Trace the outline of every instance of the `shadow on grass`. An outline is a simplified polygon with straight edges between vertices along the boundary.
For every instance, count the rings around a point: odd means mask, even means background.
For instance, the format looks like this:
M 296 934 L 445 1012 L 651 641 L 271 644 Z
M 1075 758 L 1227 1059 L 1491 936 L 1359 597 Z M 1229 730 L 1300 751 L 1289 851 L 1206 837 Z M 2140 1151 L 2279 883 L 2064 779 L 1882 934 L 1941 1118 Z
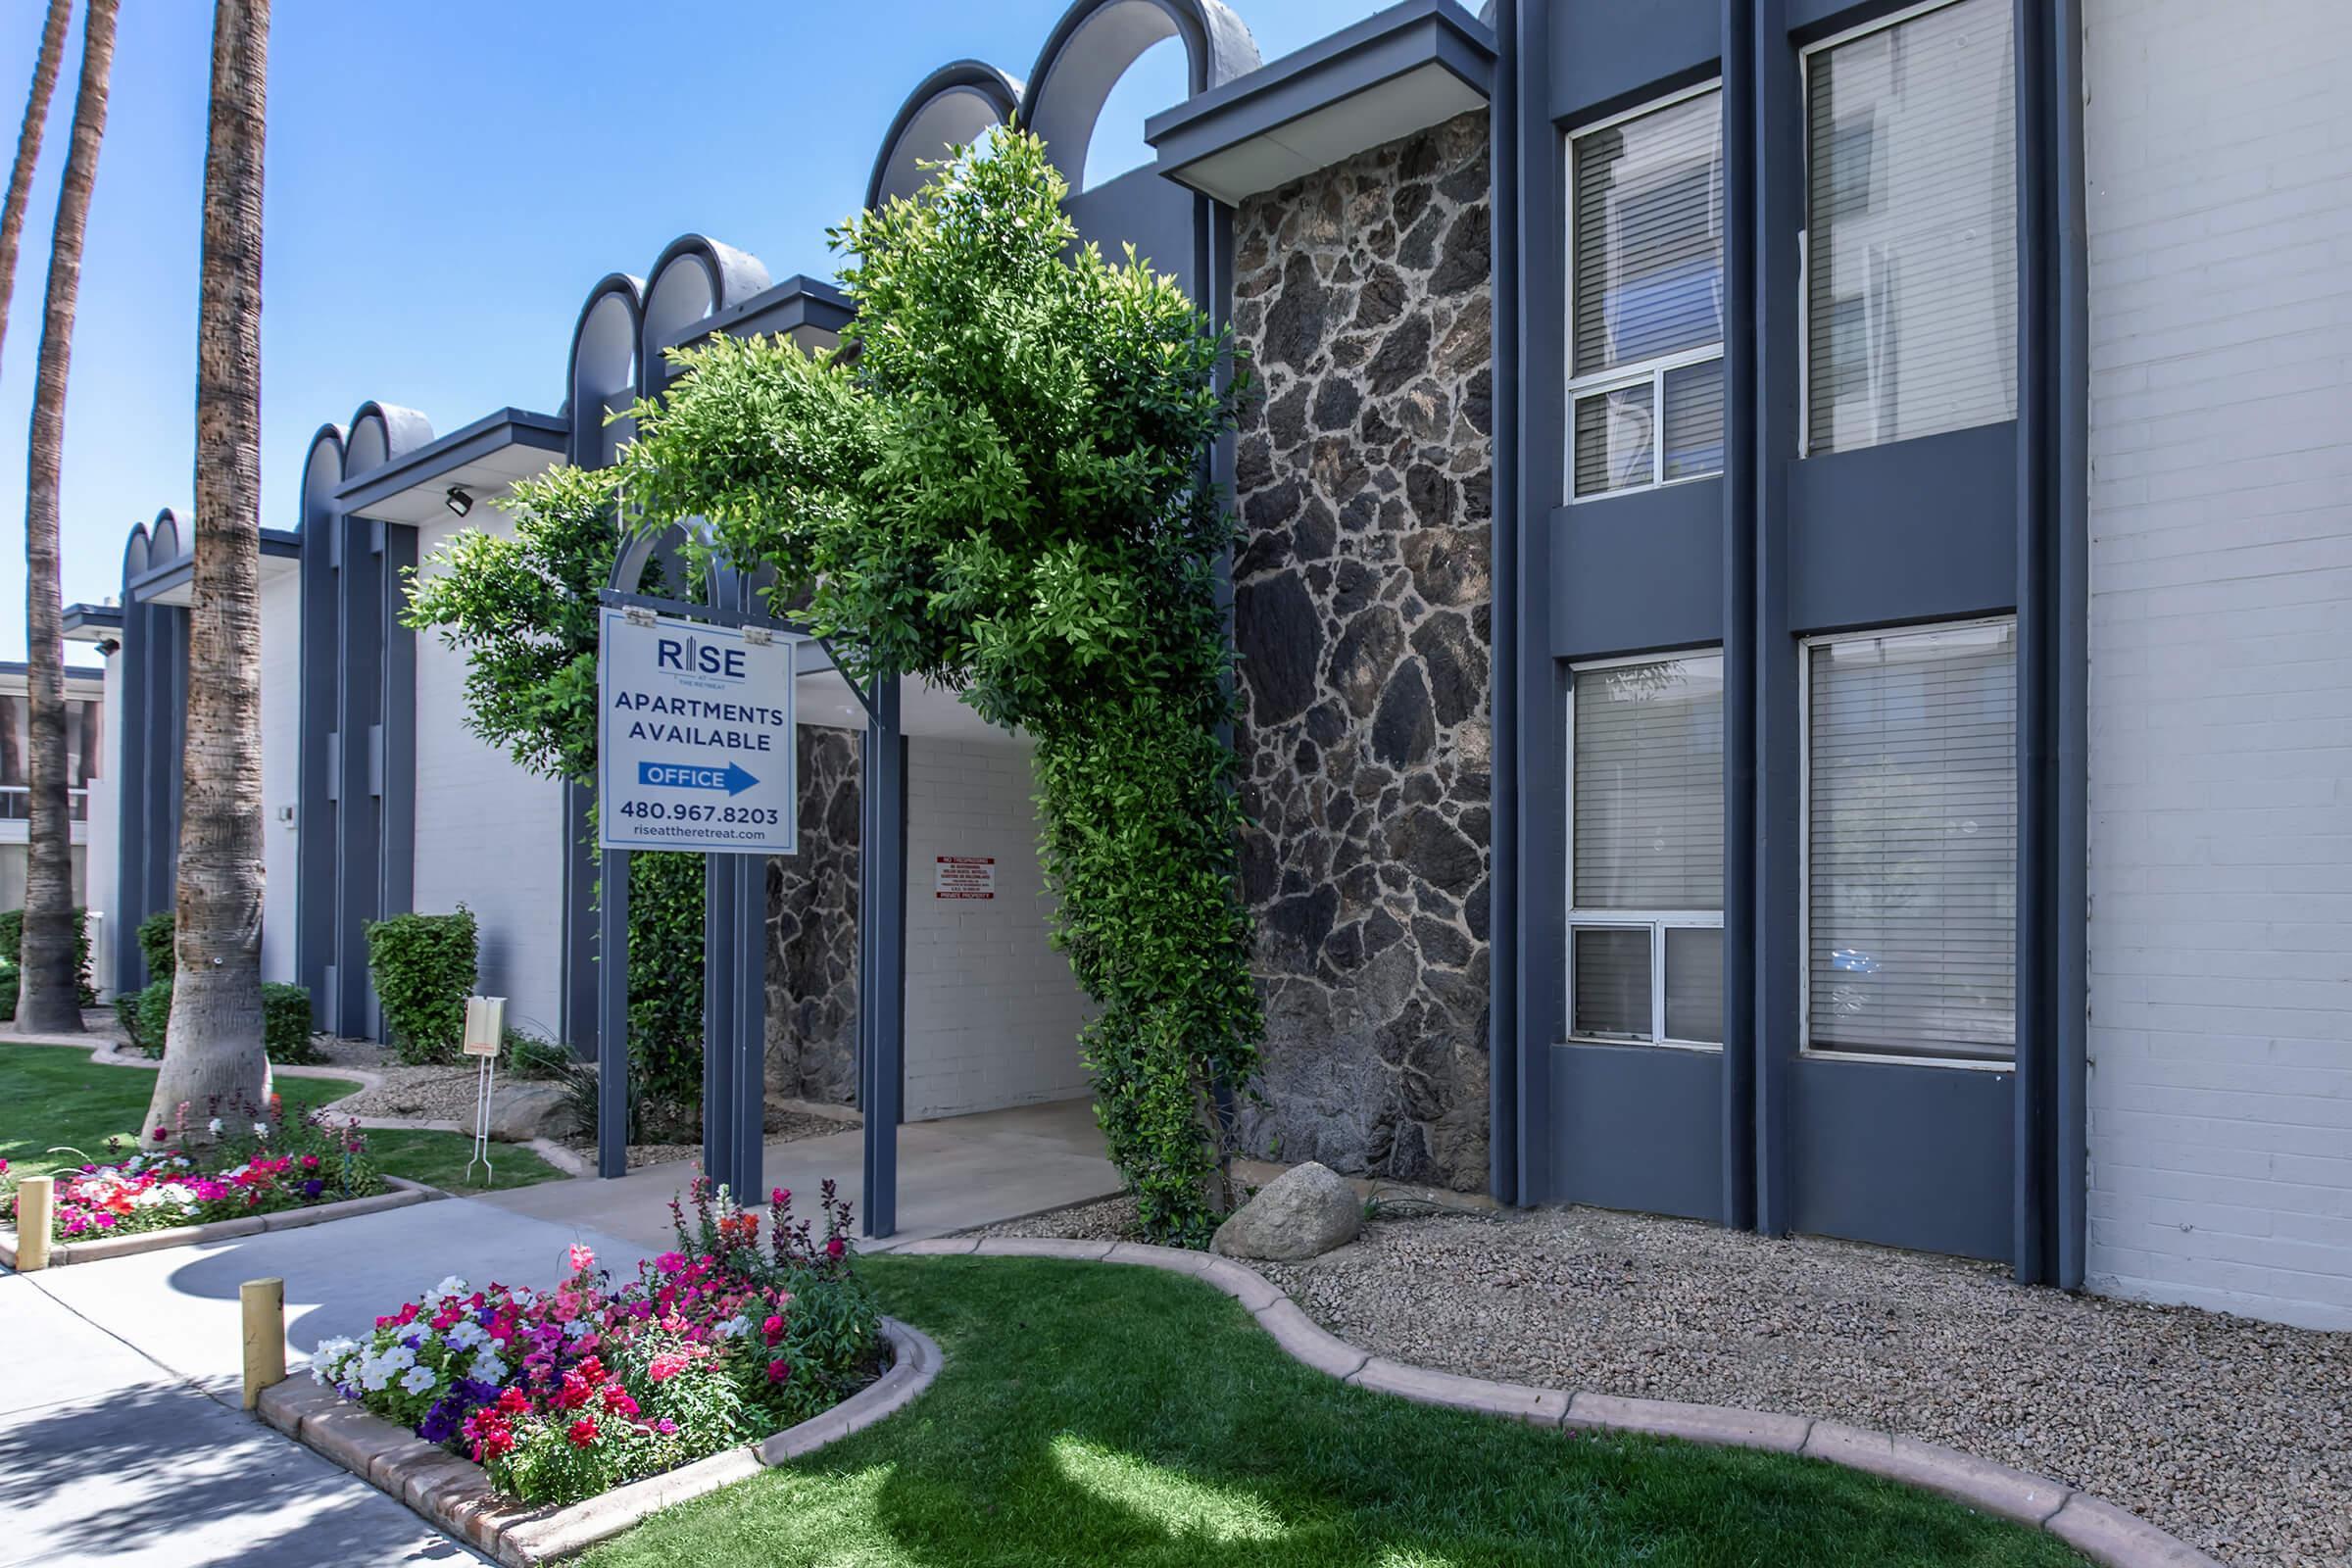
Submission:
M 811 1457 L 660 1517 L 590 1556 L 594 1568 L 653 1568 L 659 1564 L 1005 1565 L 1116 1563 L 1157 1568 L 1452 1568 L 1474 1564 L 1838 1565 L 1842 1568 L 2006 1568 L 2079 1561 L 2057 1542 L 1900 1487 L 1809 1460 L 1628 1438 L 1594 1438 L 1422 1406 L 1346 1386 L 1291 1361 L 1236 1304 L 1201 1284 L 1150 1270 L 1053 1261 L 945 1258 L 867 1263 L 889 1309 L 936 1335 L 948 1357 L 939 1383 L 907 1411 Z

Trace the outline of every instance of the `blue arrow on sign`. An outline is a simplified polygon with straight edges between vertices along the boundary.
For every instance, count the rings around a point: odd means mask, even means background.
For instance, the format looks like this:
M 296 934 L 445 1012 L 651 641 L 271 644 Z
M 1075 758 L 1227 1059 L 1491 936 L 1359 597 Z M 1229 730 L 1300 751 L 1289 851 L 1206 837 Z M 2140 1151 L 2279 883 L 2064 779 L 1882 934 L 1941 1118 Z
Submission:
M 758 784 L 760 780 L 739 765 L 731 762 L 723 769 L 698 765 L 640 761 L 638 769 L 640 785 L 660 787 L 723 790 L 732 797 Z

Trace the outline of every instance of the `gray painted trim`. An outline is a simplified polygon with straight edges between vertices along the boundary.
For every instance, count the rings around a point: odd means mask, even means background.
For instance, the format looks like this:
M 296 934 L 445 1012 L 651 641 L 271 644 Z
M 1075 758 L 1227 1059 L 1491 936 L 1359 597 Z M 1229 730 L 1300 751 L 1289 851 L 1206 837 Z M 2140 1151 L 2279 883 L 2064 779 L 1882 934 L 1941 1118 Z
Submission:
M 568 432 L 567 422 L 551 416 L 507 407 L 345 481 L 335 492 L 336 504 L 344 513 L 364 513 L 392 497 L 498 451 L 516 446 L 542 451 L 563 452 Z
M 2052 525 L 2055 532 L 2056 770 L 2051 928 L 2055 949 L 2053 1042 L 2056 1059 L 2054 1163 L 2055 1250 L 2052 1285 L 2078 1291 L 2084 1282 L 2086 1236 L 2088 953 L 2087 833 L 2088 668 L 2088 331 L 2085 154 L 2082 107 L 2084 32 L 2080 0 L 2055 0 L 2050 10 L 2052 84 L 2049 165 L 2055 171 L 2051 365 Z
M 1737 1229 L 1756 1226 L 1757 1153 L 1755 1107 L 1761 1048 L 1757 1022 L 1757 891 L 1754 860 L 1747 851 L 1756 841 L 1758 797 L 1757 510 L 1760 479 L 1757 403 L 1733 389 L 1762 386 L 1758 335 L 1759 207 L 1761 159 L 1757 155 L 1756 0 L 1723 0 L 1724 57 L 1722 119 L 1725 147 L 1725 468 L 1720 487 L 1721 638 L 1724 665 L 1724 771 L 1723 1051 L 1720 1089 L 1721 1222 Z
M 1490 103 L 1493 406 L 1491 417 L 1494 476 L 1490 526 L 1491 581 L 1499 586 L 1490 605 L 1491 819 L 1490 840 L 1490 1192 L 1499 1201 L 1520 1205 L 1532 1200 L 1523 1180 L 1525 1136 L 1521 1115 L 1522 1041 L 1518 1011 L 1519 791 L 1515 722 L 1518 661 L 1510 655 L 1518 640 L 1518 516 L 1519 253 L 1517 28 L 1519 0 L 1501 0 L 1494 6 L 1494 28 L 1499 60 Z
M 598 1010 L 596 1058 L 598 1066 L 598 1176 L 607 1179 L 626 1175 L 628 1084 L 627 1021 L 628 994 L 626 961 L 629 892 L 629 851 L 608 850 L 602 853 L 596 927 L 598 953 L 622 956 L 622 961 L 592 964 Z
M 897 1230 L 898 1128 L 903 1115 L 905 968 L 906 779 L 906 743 L 900 729 L 900 690 L 896 679 L 880 678 L 868 698 L 873 718 L 864 735 L 859 869 L 859 1105 L 863 1118 L 862 1156 L 865 1236 L 885 1239 Z
M 143 958 L 135 939 L 135 927 L 143 909 L 144 780 L 147 765 L 144 722 L 153 706 L 147 690 L 145 642 L 151 634 L 145 613 L 127 597 L 122 616 L 119 701 L 122 705 L 118 754 L 111 761 L 118 775 L 116 888 L 112 896 L 116 912 L 108 934 L 113 946 L 113 972 L 117 992 L 123 995 L 141 987 L 145 980 Z
M 1803 808 L 1799 783 L 1804 738 L 1797 730 L 1799 664 L 1789 614 L 1793 595 L 1788 479 L 1798 447 L 1797 234 L 1802 224 L 1802 103 L 1798 57 L 1788 36 L 1785 0 L 1756 0 L 1753 18 L 1757 79 L 1752 136 L 1759 240 L 1756 255 L 1756 492 L 1753 506 L 1756 595 L 1754 722 L 1757 772 L 1754 908 L 1755 1057 L 1754 1069 L 1755 1224 L 1765 1234 L 1785 1234 L 1794 1223 L 1791 1076 L 1801 1026 L 1799 997 L 1801 875 L 1797 824 Z
M 381 733 L 379 795 L 378 891 L 375 919 L 413 911 L 416 801 L 416 633 L 402 619 L 404 573 L 414 571 L 419 560 L 418 529 L 404 524 L 381 525 L 383 544 L 379 631 L 383 643 L 379 728 Z
M 987 99 L 1001 124 L 1015 118 L 1023 85 L 998 68 L 972 58 L 950 62 L 923 78 L 903 102 L 882 138 L 865 187 L 864 206 L 868 211 L 883 204 L 883 187 L 896 154 L 916 118 L 935 100 L 954 91 L 969 91 Z M 922 156 L 937 157 L 937 150 L 930 150 Z
M 834 284 L 798 273 L 703 319 L 656 348 L 673 347 L 724 332 L 735 336 L 787 333 L 806 327 L 839 334 L 853 320 L 856 312 L 848 296 Z
M 69 640 L 96 640 L 96 635 L 121 632 L 125 624 L 122 610 L 114 606 L 93 606 L 82 602 L 65 607 L 63 613 L 63 632 Z M 88 637 L 76 638 L 77 633 L 94 634 Z
M 1494 94 L 1495 34 L 1449 0 L 1403 0 L 1374 16 L 1148 119 L 1144 138 L 1158 152 L 1157 172 L 1182 183 L 1186 168 L 1424 67 L 1439 66 L 1483 97 Z M 1365 142 L 1366 148 L 1393 137 L 1385 132 Z

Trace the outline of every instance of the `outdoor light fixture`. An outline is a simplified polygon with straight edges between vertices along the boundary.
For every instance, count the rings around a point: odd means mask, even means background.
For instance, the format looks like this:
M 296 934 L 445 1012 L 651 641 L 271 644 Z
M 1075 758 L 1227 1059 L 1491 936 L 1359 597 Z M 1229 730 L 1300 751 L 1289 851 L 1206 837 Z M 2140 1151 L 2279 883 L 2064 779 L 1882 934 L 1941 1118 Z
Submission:
M 467 491 L 462 486 L 453 485 L 446 491 L 445 504 L 452 513 L 462 518 L 468 514 L 473 505 L 473 500 Z

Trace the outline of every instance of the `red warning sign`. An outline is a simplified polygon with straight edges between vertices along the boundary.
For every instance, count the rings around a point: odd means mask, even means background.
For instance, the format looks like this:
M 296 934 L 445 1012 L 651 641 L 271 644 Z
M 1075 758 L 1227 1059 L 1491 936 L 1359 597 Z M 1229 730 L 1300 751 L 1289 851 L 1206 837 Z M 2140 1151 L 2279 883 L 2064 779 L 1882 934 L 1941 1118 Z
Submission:
M 935 897 L 944 900 L 992 900 L 995 896 L 995 857 L 936 857 L 935 873 Z

